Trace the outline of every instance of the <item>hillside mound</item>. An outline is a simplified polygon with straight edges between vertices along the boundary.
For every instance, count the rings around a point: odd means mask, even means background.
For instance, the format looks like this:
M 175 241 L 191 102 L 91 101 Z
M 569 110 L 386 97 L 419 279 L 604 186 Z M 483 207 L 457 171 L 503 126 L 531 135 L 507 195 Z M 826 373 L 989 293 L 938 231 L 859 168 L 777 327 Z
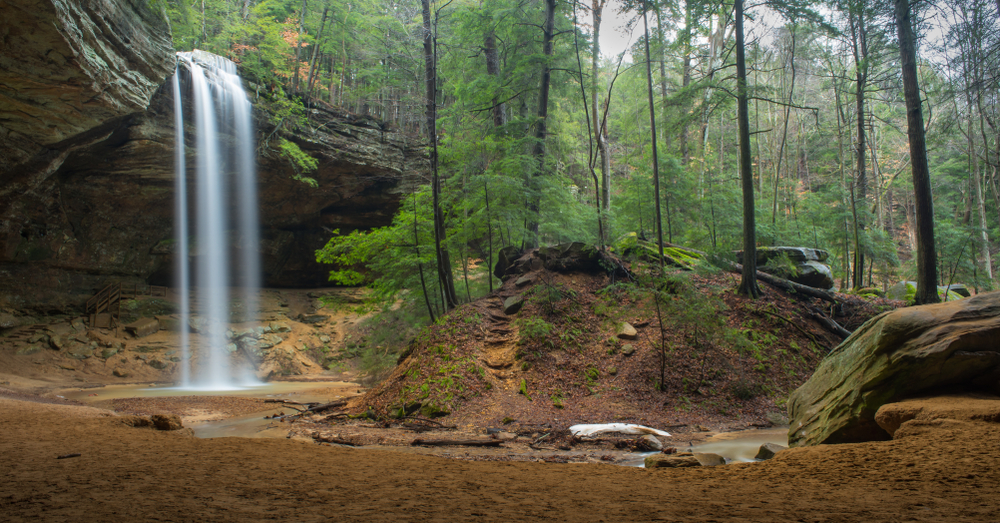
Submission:
M 679 270 L 659 279 L 650 279 L 635 265 L 625 278 L 586 272 L 554 272 L 537 263 L 509 279 L 489 296 L 459 307 L 437 323 L 423 330 L 402 355 L 390 376 L 351 404 L 352 412 L 378 418 L 409 416 L 447 417 L 447 422 L 465 428 L 509 426 L 517 428 L 569 426 L 574 423 L 631 422 L 659 427 L 768 425 L 782 422 L 787 393 L 802 384 L 840 339 L 812 319 L 817 309 L 829 305 L 801 295 L 790 295 L 762 284 L 763 298 L 754 301 L 735 294 L 739 276 L 723 272 Z M 836 320 L 851 331 L 869 318 L 900 303 L 837 294 L 840 305 Z

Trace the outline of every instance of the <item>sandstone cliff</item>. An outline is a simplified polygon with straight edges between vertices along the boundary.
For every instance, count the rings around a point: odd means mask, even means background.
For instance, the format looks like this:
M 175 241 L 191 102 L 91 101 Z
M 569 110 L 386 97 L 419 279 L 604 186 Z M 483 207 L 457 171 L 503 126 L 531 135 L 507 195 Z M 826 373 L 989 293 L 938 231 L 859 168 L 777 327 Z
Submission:
M 77 4 L 45 0 L 14 0 L 5 4 L 0 30 L 5 36 L 0 71 L 0 307 L 41 311 L 77 311 L 92 292 L 113 281 L 171 284 L 174 208 L 174 142 L 173 99 L 168 79 L 176 60 L 166 24 L 140 0 L 86 0 Z M 299 287 L 324 285 L 329 268 L 314 261 L 314 251 L 324 245 L 333 229 L 369 228 L 390 223 L 399 201 L 428 161 L 417 140 L 384 130 L 371 121 L 314 108 L 307 124 L 280 133 L 320 161 L 318 171 L 308 174 L 320 184 L 315 188 L 292 179 L 292 166 L 265 145 L 260 148 L 259 169 L 262 240 L 260 246 L 232 245 L 236 248 L 259 248 L 262 253 L 265 285 Z M 264 103 L 254 107 L 260 144 L 276 136 Z M 193 155 L 188 153 L 189 176 L 193 176 Z M 190 143 L 194 133 L 184 133 Z

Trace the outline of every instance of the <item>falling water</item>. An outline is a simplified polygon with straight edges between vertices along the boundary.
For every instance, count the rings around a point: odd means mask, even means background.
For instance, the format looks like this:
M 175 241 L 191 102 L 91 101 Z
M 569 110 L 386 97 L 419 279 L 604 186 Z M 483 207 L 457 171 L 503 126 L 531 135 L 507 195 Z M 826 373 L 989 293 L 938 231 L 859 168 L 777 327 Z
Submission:
M 196 186 L 195 227 L 197 264 L 195 274 L 200 330 L 200 364 L 196 370 L 190 362 L 181 375 L 181 387 L 207 389 L 236 389 L 239 370 L 231 365 L 231 348 L 226 335 L 231 317 L 229 288 L 233 284 L 243 288 L 241 320 L 251 320 L 256 317 L 256 302 L 260 284 L 259 241 L 256 188 L 255 141 L 250 104 L 233 62 L 215 55 L 197 50 L 189 53 L 178 53 L 181 64 L 190 73 L 191 95 L 195 126 Z M 186 217 L 188 213 L 185 182 L 182 111 L 178 109 L 178 207 L 178 240 L 180 264 L 185 268 L 178 270 L 182 319 L 185 325 L 189 323 L 188 290 L 190 284 L 186 235 L 189 231 Z M 241 253 L 236 273 L 241 276 L 237 282 L 229 275 L 231 243 L 238 243 Z M 231 218 L 238 223 L 238 231 L 231 233 L 229 225 Z M 236 201 L 235 216 L 229 216 L 232 201 Z M 175 110 L 184 98 L 175 96 Z M 174 79 L 179 94 L 179 69 Z M 185 353 L 190 344 L 182 334 Z
M 179 310 L 185 326 L 190 316 L 189 293 L 190 282 L 188 266 L 188 246 L 187 195 L 183 111 L 179 75 L 175 74 L 172 78 L 175 116 L 175 215 L 176 247 L 176 286 L 178 290 Z M 181 357 L 180 382 L 181 386 L 186 388 L 191 386 L 189 332 L 187 328 L 180 328 Z

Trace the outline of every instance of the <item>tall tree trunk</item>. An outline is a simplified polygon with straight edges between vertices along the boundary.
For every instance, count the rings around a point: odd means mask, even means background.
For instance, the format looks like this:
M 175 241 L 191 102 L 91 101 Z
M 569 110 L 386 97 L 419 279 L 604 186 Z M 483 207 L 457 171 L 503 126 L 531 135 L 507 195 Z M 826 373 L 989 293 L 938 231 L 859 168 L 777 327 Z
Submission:
M 856 161 L 856 172 L 852 207 L 857 207 L 860 199 L 860 208 L 864 209 L 867 196 L 866 155 L 867 148 L 865 122 L 865 94 L 867 82 L 868 63 L 867 30 L 865 23 L 864 5 L 859 6 L 860 12 L 856 13 L 852 10 L 849 16 L 849 21 L 852 34 L 852 50 L 855 62 L 856 84 L 856 89 L 855 93 L 857 128 Z M 866 228 L 866 219 L 864 214 L 859 215 L 855 212 L 855 252 L 853 281 L 855 290 L 864 286 L 865 249 L 860 242 Z
M 739 159 L 743 198 L 743 267 L 740 284 L 737 292 L 753 299 L 760 297 L 761 293 L 756 280 L 756 254 L 755 221 L 754 184 L 751 158 L 747 80 L 744 48 L 745 44 L 743 27 L 744 11 L 743 0 L 734 0 L 734 15 L 736 43 L 737 93 L 737 113 L 740 155 Z
M 793 100 L 796 75 L 795 60 L 796 40 L 795 25 L 790 23 L 789 27 L 791 40 L 790 45 L 790 52 L 789 63 L 791 71 L 791 77 L 788 98 L 788 105 L 785 106 L 783 129 L 781 141 L 779 147 L 775 171 L 773 193 L 772 220 L 772 226 L 776 225 L 776 218 L 778 211 L 778 191 L 780 178 L 780 174 L 788 132 L 788 122 L 790 115 L 790 111 Z
M 551 78 L 551 59 L 553 52 L 554 27 L 556 0 L 545 0 L 546 11 L 543 27 L 543 50 L 544 60 L 541 77 L 535 134 L 535 143 L 533 149 L 533 155 L 535 159 L 536 169 L 529 181 L 530 192 L 528 205 L 529 215 L 527 226 L 528 237 L 525 242 L 531 248 L 539 245 L 540 200 L 539 187 L 536 179 L 544 173 L 546 147 L 545 142 L 547 135 L 547 119 L 549 95 Z
M 685 23 L 684 28 L 680 36 L 682 48 L 684 54 L 682 62 L 682 90 L 688 88 L 691 81 L 692 27 L 694 23 L 691 13 L 691 4 L 690 0 L 685 0 L 684 4 L 685 16 Z M 682 159 L 682 165 L 687 166 L 690 162 L 690 154 L 688 142 L 689 125 L 688 118 L 688 110 L 687 106 L 683 112 L 683 121 L 680 136 L 680 151 Z
M 662 122 L 668 121 L 669 116 L 667 111 L 669 107 L 668 100 L 667 78 L 665 70 L 666 56 L 666 46 L 664 36 L 665 31 L 661 16 L 661 11 L 658 5 L 653 8 L 657 18 L 657 31 L 659 47 L 659 67 L 660 77 Z M 670 190 L 665 190 L 664 200 L 666 204 L 665 215 L 668 242 L 672 242 L 672 223 L 669 203 L 671 194 Z M 671 148 L 671 136 L 669 132 L 661 131 L 664 147 L 664 151 L 668 152 Z M 667 180 L 667 189 L 669 187 L 671 180 Z M 649 61 L 649 55 L 646 60 Z
M 431 148 L 430 153 L 435 241 L 438 275 L 444 297 L 446 311 L 456 307 L 458 303 L 454 285 L 450 259 L 447 249 L 442 245 L 445 237 L 443 214 L 440 204 L 441 186 L 438 168 L 438 157 L 436 127 L 436 63 L 434 33 L 431 17 L 430 0 L 421 0 L 424 26 L 424 47 L 426 90 L 426 114 L 428 137 Z
M 294 74 L 292 84 L 292 91 L 297 93 L 299 89 L 299 80 L 302 42 L 305 29 L 305 19 L 307 11 L 307 0 L 303 0 L 302 5 L 299 22 L 298 34 L 295 51 L 295 63 Z
M 484 52 L 486 60 L 486 66 L 487 74 L 495 78 L 499 83 L 500 75 L 500 63 L 499 54 L 496 45 L 496 39 L 492 26 L 484 38 Z M 494 126 L 498 128 L 503 127 L 506 123 L 506 104 L 500 101 L 498 97 L 494 95 L 493 100 L 493 105 L 491 113 L 493 118 Z
M 611 199 L 610 160 L 604 122 L 599 104 L 599 84 L 598 80 L 599 72 L 600 46 L 599 40 L 603 9 L 607 0 L 593 0 L 592 5 L 593 35 L 593 51 L 591 59 L 591 98 L 593 130 L 595 137 L 601 165 L 601 206 L 605 213 L 610 210 Z
M 643 17 L 645 36 L 644 42 L 645 46 L 648 97 L 652 142 L 652 154 L 656 227 L 658 248 L 661 270 L 665 265 L 663 246 L 662 219 L 660 197 L 660 189 L 657 148 L 657 140 L 652 77 L 650 55 L 649 33 L 647 15 L 647 1 L 643 0 Z
M 894 0 L 894 12 L 898 35 L 904 96 L 907 115 L 907 122 L 914 190 L 917 240 L 917 291 L 915 300 L 917 304 L 936 303 L 940 301 L 937 291 L 937 265 L 934 232 L 933 207 L 925 140 L 916 62 L 916 44 L 912 26 L 909 0 Z
M 313 88 L 314 76 L 316 71 L 317 59 L 319 55 L 319 50 L 322 40 L 326 22 L 329 6 L 324 6 L 324 8 L 321 19 L 321 23 L 310 62 L 307 85 L 306 90 L 307 94 L 307 98 L 311 98 L 311 92 Z

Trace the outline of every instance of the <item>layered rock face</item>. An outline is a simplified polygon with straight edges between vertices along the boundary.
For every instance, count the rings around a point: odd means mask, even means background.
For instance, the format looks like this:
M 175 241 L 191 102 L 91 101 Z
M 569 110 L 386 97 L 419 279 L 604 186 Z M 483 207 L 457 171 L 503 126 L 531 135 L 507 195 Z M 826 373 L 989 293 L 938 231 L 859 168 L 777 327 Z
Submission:
M 17 0 L 5 3 L 3 22 L 6 39 L 24 51 L 4 50 L 0 72 L 0 151 L 0 233 L 0 308 L 50 312 L 77 312 L 96 290 L 113 281 L 172 285 L 174 229 L 174 134 L 172 90 L 167 79 L 176 64 L 166 24 L 148 9 L 144 0 L 94 0 L 71 4 Z M 306 287 L 325 285 L 330 267 L 315 263 L 314 251 L 323 246 L 335 228 L 345 232 L 390 224 L 400 200 L 427 165 L 426 154 L 418 141 L 380 128 L 376 123 L 319 109 L 310 111 L 308 124 L 297 130 L 276 132 L 265 104 L 254 104 L 258 131 L 261 245 L 244 245 L 235 237 L 230 248 L 261 250 L 265 286 Z M 277 153 L 276 139 L 282 135 L 319 160 L 318 171 L 307 174 L 318 182 L 316 189 L 293 179 L 294 167 Z M 184 132 L 188 145 L 188 187 L 194 187 L 193 127 Z
M 172 45 L 167 22 L 148 8 L 146 0 L 93 0 L 71 1 L 43 0 L 5 0 L 0 25 L 4 48 L 0 56 L 0 134 L 5 145 L 0 150 L 0 171 L 5 173 L 4 186 L 9 185 L 9 170 L 48 149 L 58 153 L 88 138 L 81 133 L 98 128 L 110 120 L 145 109 L 151 97 L 174 66 Z
M 972 391 L 993 394 L 1000 392 L 1000 292 L 992 292 L 953 302 L 898 309 L 872 319 L 856 331 L 826 358 L 808 381 L 789 396 L 789 442 L 794 446 L 890 439 L 890 434 L 879 425 L 876 413 L 883 405 L 911 397 L 957 391 Z

